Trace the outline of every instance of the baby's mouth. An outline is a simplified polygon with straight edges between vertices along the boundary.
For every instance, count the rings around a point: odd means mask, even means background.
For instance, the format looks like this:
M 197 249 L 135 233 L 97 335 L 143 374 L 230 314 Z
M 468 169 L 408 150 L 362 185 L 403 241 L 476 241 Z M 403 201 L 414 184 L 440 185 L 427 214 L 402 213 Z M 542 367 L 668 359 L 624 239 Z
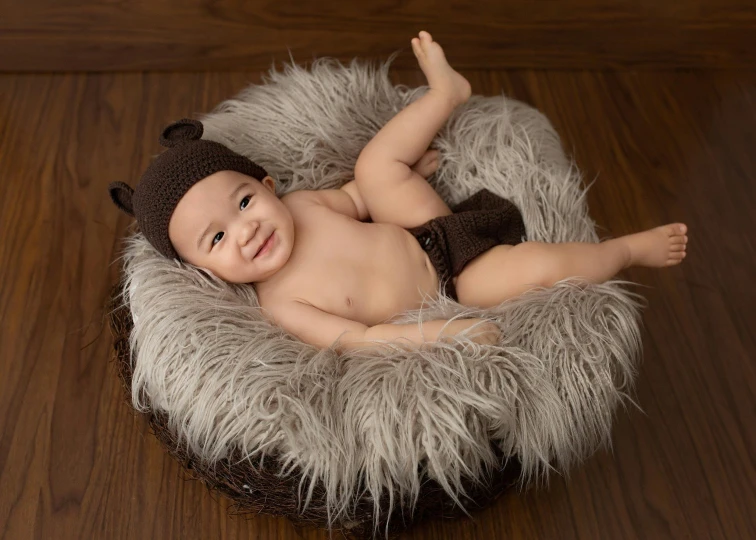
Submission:
M 253 257 L 253 259 L 258 257 L 262 251 L 268 247 L 271 242 L 272 244 L 273 234 L 275 233 L 271 233 L 267 238 L 261 245 Z

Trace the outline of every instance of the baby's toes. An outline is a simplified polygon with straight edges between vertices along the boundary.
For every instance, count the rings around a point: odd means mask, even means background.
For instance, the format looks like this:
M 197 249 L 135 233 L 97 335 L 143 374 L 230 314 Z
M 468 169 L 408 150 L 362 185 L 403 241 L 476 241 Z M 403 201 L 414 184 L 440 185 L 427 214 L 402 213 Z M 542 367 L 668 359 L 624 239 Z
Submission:
M 682 262 L 686 255 L 685 251 L 680 251 L 676 252 L 669 252 L 667 264 L 672 265 L 678 264 Z
M 434 41 L 432 37 L 429 33 L 425 31 L 421 31 L 419 34 L 419 46 L 422 50 L 425 55 L 428 56 L 435 57 L 440 54 L 443 54 L 443 50 L 440 44 Z
M 660 229 L 663 229 L 665 235 L 667 235 L 670 239 L 670 241 L 682 240 L 686 232 L 686 228 L 684 224 L 678 223 L 674 223 L 676 224 L 671 224 L 660 227 Z
M 676 251 L 671 251 L 669 254 L 669 258 L 675 260 L 680 261 L 686 257 L 686 252 L 683 248 L 682 250 Z
M 420 42 L 420 40 L 416 37 L 411 40 L 411 42 L 413 53 L 418 57 L 422 56 L 424 55 Z
M 433 41 L 432 37 L 430 33 L 426 31 L 420 31 L 418 35 L 423 44 L 426 45 L 432 42 Z

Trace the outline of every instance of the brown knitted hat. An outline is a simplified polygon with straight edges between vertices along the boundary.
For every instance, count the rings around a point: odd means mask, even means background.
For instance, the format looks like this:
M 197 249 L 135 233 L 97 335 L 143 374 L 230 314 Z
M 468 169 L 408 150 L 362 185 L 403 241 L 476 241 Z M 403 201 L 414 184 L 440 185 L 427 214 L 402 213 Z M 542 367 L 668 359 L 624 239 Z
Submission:
M 160 144 L 168 148 L 153 161 L 144 173 L 135 190 L 123 182 L 113 182 L 108 187 L 110 195 L 116 206 L 131 216 L 136 218 L 141 231 L 150 243 L 164 256 L 174 259 L 180 259 L 169 238 L 168 229 L 170 219 L 179 201 L 194 184 L 216 172 L 227 170 L 239 172 L 261 181 L 268 175 L 264 169 L 245 157 L 216 142 L 201 139 L 203 132 L 203 124 L 196 120 L 182 119 L 164 128 L 159 140 Z

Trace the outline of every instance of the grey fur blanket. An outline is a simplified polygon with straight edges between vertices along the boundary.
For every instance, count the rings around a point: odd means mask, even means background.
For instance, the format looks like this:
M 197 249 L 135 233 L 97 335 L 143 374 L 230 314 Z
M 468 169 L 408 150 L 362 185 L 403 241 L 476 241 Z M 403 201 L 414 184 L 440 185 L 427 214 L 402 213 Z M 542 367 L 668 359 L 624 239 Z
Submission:
M 638 359 L 640 298 L 628 292 L 623 281 L 589 286 L 566 280 L 549 289 L 536 290 L 488 311 L 472 310 L 443 297 L 395 321 L 404 322 L 463 316 L 486 316 L 500 324 L 503 338 L 498 346 L 481 347 L 465 339 L 420 350 L 397 345 L 392 352 L 343 355 L 309 346 L 264 321 L 252 287 L 225 284 L 200 270 L 161 258 L 138 233 L 127 238 L 123 261 L 126 296 L 135 322 L 131 338 L 134 407 L 167 412 L 173 428 L 193 452 L 212 462 L 239 446 L 248 457 L 277 455 L 283 464 L 282 474 L 301 471 L 301 504 L 307 505 L 313 478 L 326 485 L 331 521 L 348 520 L 361 478 L 376 504 L 383 488 L 389 489 L 392 504 L 413 505 L 424 474 L 438 481 L 456 501 L 463 497 L 461 477 L 481 478 L 496 463 L 488 441 L 522 461 L 522 483 L 546 478 L 552 465 L 564 472 L 608 441 L 616 405 L 628 401 Z M 251 86 L 204 117 L 205 138 L 221 142 L 261 164 L 279 183 L 280 193 L 303 188 L 334 188 L 351 180 L 356 159 L 363 146 L 396 112 L 427 90 L 392 86 L 387 73 L 392 59 L 379 66 L 356 60 L 346 66 L 332 59 L 320 59 L 307 69 L 291 64 L 269 72 L 263 84 Z M 580 173 L 563 152 L 557 135 L 546 118 L 531 107 L 503 96 L 473 96 L 447 123 L 432 144 L 441 151 L 440 169 L 429 181 L 451 205 L 484 187 L 514 201 L 523 212 L 529 239 L 553 242 L 599 240 L 587 209 Z

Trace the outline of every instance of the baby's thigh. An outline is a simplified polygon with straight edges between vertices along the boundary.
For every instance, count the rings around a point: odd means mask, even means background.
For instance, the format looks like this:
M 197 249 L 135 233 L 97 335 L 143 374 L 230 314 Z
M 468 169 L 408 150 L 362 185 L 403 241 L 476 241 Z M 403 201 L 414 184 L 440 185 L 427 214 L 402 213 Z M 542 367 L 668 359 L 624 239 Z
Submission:
M 403 169 L 399 171 L 390 170 L 394 164 L 356 175 L 356 183 L 373 222 L 380 223 L 392 223 L 405 228 L 417 227 L 436 217 L 449 215 L 453 212 L 424 177 L 402 164 Z
M 497 245 L 471 260 L 463 269 L 454 282 L 459 302 L 464 305 L 485 308 L 493 307 L 508 299 L 515 297 L 535 287 L 541 286 L 543 280 L 539 276 L 539 267 L 543 265 L 536 252 L 541 248 L 534 242 L 527 242 L 516 245 Z

